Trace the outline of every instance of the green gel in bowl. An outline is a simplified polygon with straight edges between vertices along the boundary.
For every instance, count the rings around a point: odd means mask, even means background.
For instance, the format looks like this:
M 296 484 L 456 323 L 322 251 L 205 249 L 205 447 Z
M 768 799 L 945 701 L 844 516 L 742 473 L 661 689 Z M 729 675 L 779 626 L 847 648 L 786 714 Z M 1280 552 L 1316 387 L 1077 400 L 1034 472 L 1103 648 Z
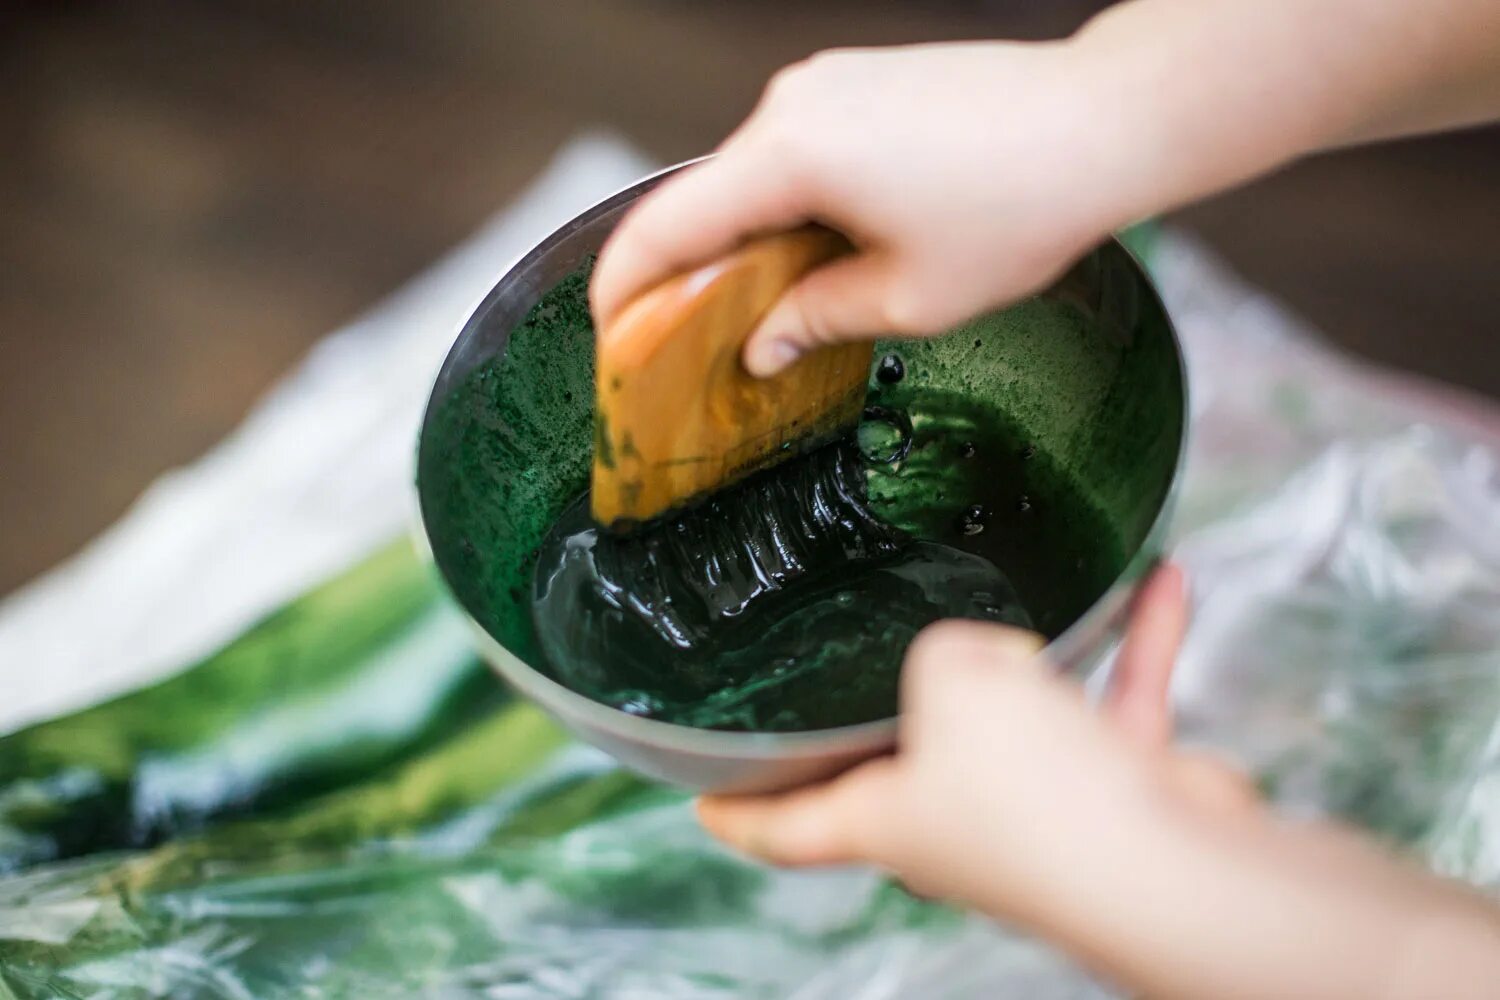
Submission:
M 581 734 L 648 774 L 695 787 L 726 791 L 786 787 L 880 750 L 892 740 L 898 654 L 875 663 L 861 691 L 848 664 L 780 664 L 797 682 L 770 681 L 775 664 L 753 664 L 754 641 L 707 649 L 697 662 L 652 662 L 649 644 L 633 644 L 612 661 L 606 648 L 570 664 L 566 615 L 551 625 L 564 640 L 540 643 L 533 617 L 537 560 L 552 530 L 587 489 L 593 442 L 593 334 L 585 293 L 593 255 L 627 206 L 657 180 L 653 178 L 590 210 L 522 260 L 484 301 L 459 336 L 434 390 L 420 439 L 418 485 L 427 538 L 443 579 L 475 624 L 482 650 L 500 672 Z M 1092 252 L 1049 291 L 930 340 L 880 342 L 871 374 L 867 418 L 851 447 L 862 464 L 862 503 L 906 545 L 934 546 L 913 558 L 937 568 L 954 554 L 986 560 L 1008 586 L 993 613 L 968 616 L 1029 624 L 1051 640 L 1048 655 L 1065 670 L 1096 659 L 1119 629 L 1133 589 L 1159 552 L 1183 444 L 1186 396 L 1180 352 L 1169 321 L 1139 264 L 1112 241 Z M 894 606 L 922 582 L 889 577 L 875 559 L 865 563 L 872 600 Z M 811 618 L 813 629 L 840 630 L 839 588 L 817 585 L 798 599 L 828 605 Z M 922 622 L 901 620 L 886 647 L 897 650 Z M 717 660 L 729 675 L 717 705 L 711 669 Z M 759 624 L 775 647 L 775 613 Z M 974 566 L 949 567 L 960 578 Z

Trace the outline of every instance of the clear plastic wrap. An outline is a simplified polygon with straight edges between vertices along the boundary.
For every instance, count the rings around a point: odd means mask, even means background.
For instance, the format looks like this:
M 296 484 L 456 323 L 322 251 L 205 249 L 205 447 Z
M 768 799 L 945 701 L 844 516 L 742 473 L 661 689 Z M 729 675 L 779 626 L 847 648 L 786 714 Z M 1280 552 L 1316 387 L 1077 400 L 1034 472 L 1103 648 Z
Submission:
M 1157 251 L 1155 267 L 1187 342 L 1195 401 L 1194 434 L 1175 551 L 1192 576 L 1195 614 L 1174 691 L 1184 737 L 1208 743 L 1240 759 L 1286 812 L 1338 816 L 1422 853 L 1437 869 L 1493 890 L 1500 887 L 1500 533 L 1500 411 L 1461 394 L 1365 368 L 1326 349 L 1275 306 L 1223 274 L 1207 255 L 1182 239 L 1167 239 Z
M 87 766 L 0 776 L 0 855 L 23 841 L 32 853 L 0 882 L 0 999 L 60 996 L 568 998 L 721 997 L 864 998 L 1018 996 L 1059 1000 L 1110 994 L 1056 954 L 974 918 L 915 900 L 867 871 L 776 872 L 728 856 L 700 833 L 682 797 L 622 774 L 598 753 L 566 742 L 532 707 L 511 702 L 477 710 L 413 699 L 426 722 L 386 719 L 383 745 L 362 744 L 364 777 L 351 781 L 322 741 L 299 734 L 272 768 L 259 768 L 256 802 L 213 802 L 176 827 L 84 838 L 97 853 L 36 864 L 53 841 L 39 841 L 87 797 Z M 1196 614 L 1175 690 L 1185 738 L 1217 746 L 1253 769 L 1283 810 L 1343 816 L 1479 885 L 1500 889 L 1500 533 L 1500 420 L 1493 411 L 1368 372 L 1325 350 L 1271 305 L 1242 288 L 1188 242 L 1164 235 L 1151 248 L 1152 263 L 1187 344 L 1195 402 L 1192 450 L 1179 516 L 1178 554 L 1192 577 Z M 461 634 L 437 627 L 419 652 L 371 658 L 397 676 L 402 655 L 462 661 Z M 129 748 L 136 776 L 165 754 L 148 732 Z M 300 747 L 338 786 L 295 784 Z M 47 747 L 51 723 L 4 739 L 0 746 Z M 226 731 L 277 737 L 250 717 Z M 358 615 L 360 608 L 323 601 L 328 614 Z

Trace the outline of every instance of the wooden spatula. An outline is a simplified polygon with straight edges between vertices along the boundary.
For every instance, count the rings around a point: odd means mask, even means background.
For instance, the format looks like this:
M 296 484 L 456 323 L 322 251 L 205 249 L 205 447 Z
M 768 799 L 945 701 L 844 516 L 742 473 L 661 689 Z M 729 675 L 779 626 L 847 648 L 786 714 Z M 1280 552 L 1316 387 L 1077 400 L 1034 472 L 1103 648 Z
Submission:
M 818 226 L 756 239 L 717 262 L 668 280 L 632 301 L 598 335 L 596 347 L 596 437 L 592 479 L 592 511 L 599 524 L 621 530 L 685 506 L 733 482 L 825 441 L 858 420 L 862 408 L 873 347 L 867 342 L 828 347 L 808 353 L 783 372 L 768 379 L 756 379 L 743 369 L 741 353 L 745 340 L 780 297 L 807 272 L 851 249 L 844 237 Z

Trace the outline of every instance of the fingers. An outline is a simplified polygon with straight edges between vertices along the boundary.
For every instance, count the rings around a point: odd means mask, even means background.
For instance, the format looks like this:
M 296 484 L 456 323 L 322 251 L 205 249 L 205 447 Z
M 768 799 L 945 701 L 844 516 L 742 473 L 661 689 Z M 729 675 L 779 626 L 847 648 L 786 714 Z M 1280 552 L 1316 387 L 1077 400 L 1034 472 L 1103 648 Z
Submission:
M 1171 777 L 1180 792 L 1200 808 L 1214 815 L 1227 816 L 1239 816 L 1258 810 L 1261 806 L 1261 799 L 1255 786 L 1245 774 L 1227 762 L 1205 752 L 1181 754 L 1173 758 L 1171 764 Z
M 832 781 L 786 793 L 766 796 L 704 797 L 697 802 L 698 817 L 708 832 L 729 846 L 773 864 L 789 866 L 829 865 L 863 861 L 880 862 L 870 854 L 881 819 L 899 811 L 893 803 L 895 791 L 895 762 L 888 758 L 866 762 Z
M 891 868 L 902 843 L 910 840 L 913 823 L 923 822 L 902 805 L 900 781 L 907 777 L 894 757 L 867 762 L 831 781 L 780 795 L 702 798 L 698 805 L 700 819 L 711 834 L 733 847 L 775 864 L 794 866 L 836 864 L 862 860 Z M 909 649 L 903 667 L 902 715 L 904 722 L 918 715 L 953 722 L 960 712 L 971 712 L 984 685 L 1033 661 L 1044 640 L 1025 631 L 972 621 L 941 622 L 923 631 Z M 902 754 L 912 750 L 903 729 Z
M 788 291 L 746 341 L 744 365 L 753 376 L 766 377 L 776 374 L 815 347 L 894 332 L 886 302 L 893 268 L 887 258 L 868 250 L 817 269 Z
M 1025 630 L 978 621 L 953 619 L 938 622 L 922 630 L 906 651 L 901 674 L 901 708 L 904 718 L 920 711 L 925 714 L 933 707 L 927 704 L 932 699 L 973 697 L 972 683 L 998 676 L 998 671 L 1023 667 L 1032 664 L 1046 642 L 1041 636 Z
M 1172 672 L 1187 624 L 1188 615 L 1185 577 L 1180 567 L 1169 563 L 1159 568 L 1147 582 L 1137 598 L 1126 637 L 1116 662 L 1114 679 L 1106 701 L 1106 713 L 1133 739 L 1150 746 L 1164 746 L 1171 738 L 1172 722 L 1169 701 L 1169 689 Z
M 671 276 L 728 252 L 753 234 L 795 227 L 808 219 L 813 208 L 804 185 L 799 183 L 794 172 L 778 168 L 757 145 L 735 146 L 663 183 L 627 214 L 602 249 L 591 280 L 590 297 L 596 324 L 605 326 L 631 298 Z

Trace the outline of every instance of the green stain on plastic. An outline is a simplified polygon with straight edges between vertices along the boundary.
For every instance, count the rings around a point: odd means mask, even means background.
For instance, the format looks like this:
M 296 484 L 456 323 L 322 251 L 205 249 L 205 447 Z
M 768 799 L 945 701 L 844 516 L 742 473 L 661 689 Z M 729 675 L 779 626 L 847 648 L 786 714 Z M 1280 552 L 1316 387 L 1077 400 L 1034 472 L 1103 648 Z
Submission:
M 0 738 L 0 773 L 8 782 L 0 791 L 0 870 L 47 858 L 153 843 L 249 811 L 290 806 L 433 744 L 453 725 L 504 702 L 505 694 L 476 658 L 461 619 L 444 598 L 429 568 L 403 539 L 264 618 L 227 646 L 169 679 L 80 712 Z

